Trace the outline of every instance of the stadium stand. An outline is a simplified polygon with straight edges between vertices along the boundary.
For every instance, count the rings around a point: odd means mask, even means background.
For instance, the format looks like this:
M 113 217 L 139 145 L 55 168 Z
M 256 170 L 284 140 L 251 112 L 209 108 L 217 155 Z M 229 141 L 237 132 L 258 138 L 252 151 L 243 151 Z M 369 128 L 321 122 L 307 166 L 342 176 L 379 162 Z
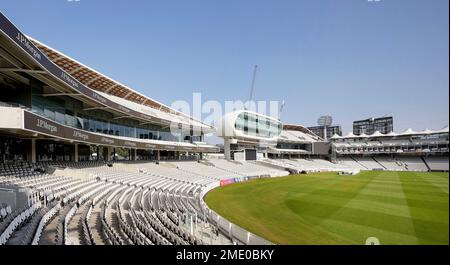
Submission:
M 386 170 L 397 171 L 405 171 L 406 169 L 406 165 L 402 162 L 394 158 L 386 156 L 381 156 L 383 155 L 379 156 L 374 156 L 373 159 L 383 166 Z
M 426 156 L 425 161 L 430 169 L 430 170 L 435 171 L 449 171 L 449 158 L 447 157 L 427 157 Z
M 303 172 L 321 172 L 326 171 L 347 172 L 353 174 L 359 173 L 360 168 L 353 165 L 349 165 L 338 163 L 333 163 L 329 161 L 322 159 L 265 159 L 264 163 L 279 167 L 294 173 Z
M 238 176 L 284 176 L 289 174 L 289 172 L 282 170 L 274 169 L 266 167 L 247 161 L 232 161 L 221 159 L 211 159 L 210 161 L 215 167 L 226 171 L 231 173 L 235 173 Z
M 383 135 L 378 132 L 370 136 L 331 137 L 331 142 L 325 141 L 302 125 L 282 124 L 281 120 L 247 110 L 238 110 L 225 115 L 224 124 L 229 126 L 231 133 L 227 135 L 218 135 L 228 130 L 219 130 L 154 100 L 25 35 L 0 12 L 0 51 L 0 67 L 7 70 L 1 72 L 0 85 L 3 97 L 0 104 L 0 245 L 137 245 L 272 244 L 230 222 L 208 208 L 203 199 L 207 192 L 217 187 L 256 178 L 277 177 L 297 173 L 329 171 L 356 174 L 361 170 L 379 170 L 448 171 L 448 127 L 441 130 L 418 133 L 408 130 L 400 134 Z M 213 132 L 224 139 L 223 155 L 227 160 L 214 156 L 205 160 L 206 154 L 217 153 L 222 148 L 204 143 L 204 135 Z M 190 129 L 180 133 L 172 133 L 171 128 L 173 124 Z M 128 161 L 117 161 L 120 157 Z
M 6 215 L 7 210 L 0 210 L 3 214 L 0 226 L 0 244 L 62 244 L 69 245 L 88 244 L 142 244 L 146 245 L 159 244 L 225 244 L 270 243 L 222 219 L 217 223 L 218 216 L 207 208 L 201 198 L 205 191 L 218 185 L 219 180 L 231 177 L 263 174 L 284 175 L 288 172 L 252 163 L 238 163 L 223 160 L 214 160 L 202 163 L 190 161 L 176 162 L 162 162 L 158 164 L 151 162 L 114 163 L 113 168 L 100 163 L 46 163 L 45 167 L 59 167 L 53 174 L 43 174 L 23 177 L 2 176 L 1 186 L 12 185 L 19 186 L 33 191 L 32 198 L 25 207 L 17 209 Z M 77 170 L 77 176 L 70 176 L 73 169 Z M 231 173 L 229 166 L 233 166 L 237 173 Z M 215 164 L 228 168 L 226 169 L 217 168 Z
M 355 160 L 369 170 L 382 169 L 384 169 L 384 167 L 379 163 L 371 157 L 355 157 Z
M 359 169 L 361 170 L 365 170 L 369 169 L 367 168 L 363 165 L 351 157 L 340 157 L 337 159 L 338 163 L 339 163 L 345 166 L 346 166 Z
M 427 166 L 424 162 L 421 157 L 399 157 L 399 161 L 400 160 L 404 163 L 407 170 L 410 171 L 429 171 L 429 170 Z

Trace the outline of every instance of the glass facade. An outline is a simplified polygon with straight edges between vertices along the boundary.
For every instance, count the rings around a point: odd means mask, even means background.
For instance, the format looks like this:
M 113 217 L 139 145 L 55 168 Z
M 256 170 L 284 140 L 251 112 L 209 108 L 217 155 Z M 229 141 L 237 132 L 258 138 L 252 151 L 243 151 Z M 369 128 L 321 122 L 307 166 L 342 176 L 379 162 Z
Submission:
M 12 163 L 20 161 L 25 161 L 27 158 L 27 152 L 31 145 L 30 140 L 23 139 L 10 137 L 4 137 L 0 135 L 0 163 Z
M 236 120 L 235 125 L 235 129 L 240 131 L 247 135 L 267 138 L 271 138 L 276 137 L 281 133 L 282 127 L 281 122 L 277 122 L 266 118 L 263 116 L 246 112 L 244 112 L 239 114 Z
M 127 119 L 115 119 L 112 113 L 97 109 L 95 110 L 85 110 L 81 102 L 65 96 L 51 97 L 44 97 L 39 89 L 33 89 L 32 104 L 31 108 L 33 112 L 50 119 L 61 124 L 88 131 L 111 135 L 128 137 L 133 138 L 180 142 L 185 141 L 201 141 L 202 135 L 196 135 L 176 133 L 172 133 L 169 127 L 164 127 L 153 124 L 140 125 L 138 121 Z
M 363 133 L 369 135 L 373 134 L 376 130 L 383 134 L 387 134 L 393 131 L 393 118 L 391 117 L 383 117 L 381 118 L 370 118 L 365 120 L 355 121 L 353 123 L 353 134 L 358 135 L 362 134 Z
M 334 125 L 330 126 L 326 126 L 326 139 L 329 139 L 335 134 L 342 136 L 342 129 L 340 125 Z M 325 139 L 324 135 L 324 131 L 325 127 L 323 126 L 315 126 L 313 127 L 308 127 L 308 129 L 312 131 L 315 134 L 323 139 Z
M 311 151 L 311 144 L 289 143 L 278 143 L 276 147 L 276 148 L 281 149 L 285 149 L 300 150 Z

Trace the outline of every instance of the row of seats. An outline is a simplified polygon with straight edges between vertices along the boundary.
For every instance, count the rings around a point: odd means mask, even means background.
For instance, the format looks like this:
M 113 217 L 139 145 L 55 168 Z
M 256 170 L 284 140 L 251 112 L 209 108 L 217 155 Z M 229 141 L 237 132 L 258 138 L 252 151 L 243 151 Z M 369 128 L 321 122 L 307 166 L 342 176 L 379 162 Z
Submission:
M 261 165 L 252 161 L 230 161 L 223 159 L 210 159 L 209 162 L 215 167 L 227 172 L 229 174 L 231 173 L 233 177 L 252 176 L 284 176 L 289 174 L 287 171 L 273 168 Z M 227 178 L 226 176 L 222 178 Z
M 287 168 L 296 172 L 310 172 L 333 171 L 349 171 L 354 172 L 358 168 L 351 165 L 344 165 L 337 163 L 333 163 L 329 161 L 322 159 L 267 159 L 263 161 L 276 166 Z
M 194 174 L 186 173 L 182 170 L 169 166 L 157 165 L 159 172 L 169 174 L 165 175 L 151 173 L 156 164 L 151 163 L 147 170 L 138 171 L 138 168 L 146 168 L 147 163 L 140 165 L 133 164 L 114 167 L 82 167 L 81 171 L 86 173 L 85 177 L 71 177 L 43 175 L 40 183 L 34 178 L 8 178 L 7 183 L 12 183 L 32 189 L 38 189 L 42 201 L 59 203 L 42 215 L 33 232 L 32 243 L 37 244 L 73 244 L 90 242 L 94 244 L 203 244 L 196 234 L 198 231 L 189 232 L 188 228 L 183 226 L 189 218 L 180 215 L 192 215 L 199 209 L 197 196 L 201 187 L 216 180 L 208 177 L 194 178 Z M 103 215 L 101 221 L 100 230 L 97 225 L 98 218 L 92 218 L 98 214 L 94 206 L 103 204 Z M 8 235 L 16 236 L 24 232 L 17 225 L 8 230 Z M 148 210 L 144 210 L 142 205 L 136 201 L 143 202 L 147 201 Z M 80 229 L 75 231 L 70 227 L 79 225 Z M 9 242 L 9 238 L 3 238 L 2 244 Z M 17 243 L 20 241 L 11 241 L 8 243 Z M 75 239 L 71 234 L 77 234 Z M 79 222 L 84 218 L 85 222 Z
M 73 168 L 86 168 L 106 166 L 106 162 L 102 161 L 85 161 L 81 162 L 59 161 L 43 161 L 34 163 L 30 163 L 26 161 L 19 161 L 21 162 L 11 163 L 6 164 L 4 163 L 0 164 L 0 176 L 5 176 L 24 177 L 24 178 L 28 177 L 39 176 L 45 173 L 46 169 L 49 167 L 64 168 L 68 167 Z
M 448 157 L 442 156 L 432 156 L 428 157 L 412 156 L 398 156 L 394 157 L 388 156 L 372 156 L 362 157 L 353 156 L 349 157 L 342 157 L 338 158 L 338 163 L 345 165 L 358 167 L 359 166 L 361 170 L 367 170 L 380 169 L 396 171 L 449 171 L 449 162 Z
M 30 191 L 30 207 L 14 210 L 0 222 L 1 244 L 65 244 L 72 245 L 83 244 L 92 245 L 115 244 L 125 245 L 130 244 L 143 244 L 147 245 L 160 244 L 194 245 L 201 244 L 248 244 L 243 235 L 248 236 L 248 232 L 231 233 L 220 228 L 202 200 L 205 191 L 218 185 L 220 180 L 235 177 L 258 176 L 277 176 L 288 175 L 287 171 L 270 167 L 254 162 L 234 162 L 216 159 L 206 161 L 168 161 L 159 163 L 139 161 L 131 162 L 115 162 L 112 167 L 106 166 L 104 162 L 90 161 L 77 163 L 71 162 L 41 162 L 35 165 L 39 167 L 51 167 L 71 168 L 76 170 L 60 170 L 57 174 L 43 173 L 36 175 L 0 177 L 0 187 L 11 185 Z
M 430 170 L 441 171 L 449 171 L 449 157 L 425 157 L 425 160 L 430 169 Z
M 7 215 L 11 214 L 12 211 L 11 206 L 4 204 L 6 205 L 0 205 L 0 221 L 1 221 L 7 217 Z
M 437 145 L 432 146 L 424 145 L 388 145 L 378 144 L 374 145 L 360 144 L 347 144 L 343 145 L 336 145 L 336 153 L 340 154 L 355 153 L 405 153 L 428 152 L 448 152 L 449 150 L 448 146 L 440 147 Z

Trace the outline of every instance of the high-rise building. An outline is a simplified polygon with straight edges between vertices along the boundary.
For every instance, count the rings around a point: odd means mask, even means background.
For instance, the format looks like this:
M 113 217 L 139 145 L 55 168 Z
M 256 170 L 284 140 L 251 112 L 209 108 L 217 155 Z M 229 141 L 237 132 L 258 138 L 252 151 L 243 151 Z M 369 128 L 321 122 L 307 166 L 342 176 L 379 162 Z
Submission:
M 388 116 L 390 117 L 371 118 L 355 121 L 353 123 L 353 134 L 358 135 L 362 134 L 363 133 L 369 135 L 373 134 L 375 131 L 379 131 L 381 133 L 385 134 L 389 133 L 393 131 L 393 116 Z
M 315 134 L 323 139 L 329 139 L 335 134 L 342 136 L 342 129 L 340 125 L 333 125 L 329 126 L 318 126 L 308 127 L 308 129 L 312 131 Z M 323 136 L 325 136 L 324 132 L 326 131 L 326 137 Z

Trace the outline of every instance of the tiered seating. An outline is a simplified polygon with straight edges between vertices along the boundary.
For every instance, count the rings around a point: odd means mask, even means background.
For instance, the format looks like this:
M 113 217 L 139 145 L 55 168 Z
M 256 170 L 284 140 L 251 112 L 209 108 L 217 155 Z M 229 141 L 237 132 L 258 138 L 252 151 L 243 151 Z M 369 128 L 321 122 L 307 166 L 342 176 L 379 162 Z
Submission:
M 237 175 L 238 176 L 268 176 L 266 175 L 275 176 L 281 176 L 288 175 L 287 171 L 280 170 L 264 166 L 254 163 L 246 161 L 230 161 L 222 159 L 212 159 L 208 161 L 210 161 L 214 166 L 218 168 L 229 172 Z
M 74 168 L 81 169 L 86 168 L 99 167 L 106 166 L 106 163 L 103 161 L 85 161 L 79 162 L 59 161 L 47 161 L 43 162 L 37 162 L 35 165 L 42 167 L 47 167 L 52 166 L 50 167 L 65 168 Z
M 107 167 L 103 163 L 93 162 L 72 163 L 68 162 L 48 162 L 36 164 L 41 167 L 77 168 L 77 174 L 70 175 L 70 170 L 54 171 L 65 176 L 49 174 L 10 176 L 0 177 L 0 186 L 12 185 L 26 188 L 32 191 L 32 204 L 28 207 L 20 209 L 12 209 L 3 204 L 0 210 L 0 244 L 121 244 L 215 244 L 219 243 L 230 244 L 237 240 L 241 243 L 246 243 L 236 237 L 230 238 L 230 233 L 226 232 L 220 233 L 211 223 L 209 212 L 205 208 L 201 198 L 206 190 L 217 185 L 221 179 L 254 175 L 287 174 L 287 172 L 251 162 L 236 163 L 225 161 L 226 169 L 214 166 L 211 162 L 174 161 L 157 164 L 152 162 L 114 163 L 114 167 Z M 238 235 L 243 238 L 247 233 L 243 229 Z
M 309 161 L 311 161 L 319 168 L 324 168 L 331 171 L 336 171 L 348 168 L 349 167 L 345 167 L 337 163 L 333 163 L 327 160 L 321 159 L 313 159 Z
M 0 226 L 0 245 L 4 244 L 10 239 L 12 235 L 16 230 L 18 228 L 27 222 L 35 213 L 42 205 L 38 202 L 28 207 L 18 211 L 16 213 L 13 217 L 5 219 Z
M 273 166 L 268 166 L 258 161 L 233 162 L 220 159 L 197 162 L 192 161 L 152 162 L 115 163 L 111 168 L 100 162 L 69 163 L 71 162 L 36 164 L 43 167 L 66 167 L 77 168 L 77 174 L 70 175 L 70 170 L 54 171 L 66 175 L 62 176 L 50 174 L 19 174 L 19 177 L 7 175 L 0 177 L 0 186 L 6 187 L 11 185 L 26 188 L 32 192 L 28 206 L 18 209 L 12 209 L 6 205 L 0 206 L 0 244 L 148 244 L 215 244 L 220 243 L 231 244 L 235 242 L 246 244 L 254 243 L 263 244 L 267 242 L 230 223 L 209 210 L 201 199 L 208 190 L 217 186 L 220 180 L 230 178 L 243 178 L 249 176 L 279 176 L 288 175 L 287 171 L 277 168 L 292 168 L 309 171 L 338 171 L 380 168 L 380 163 L 386 169 L 395 170 L 404 168 L 408 170 L 427 170 L 426 166 L 419 157 L 405 157 L 398 161 L 384 156 L 377 159 L 367 158 L 340 158 L 339 163 L 334 163 L 321 159 L 295 159 L 265 160 Z M 448 170 L 448 161 L 443 158 L 429 157 L 427 161 L 432 170 Z M 20 167 L 27 168 L 27 164 Z
M 10 214 L 12 210 L 11 211 L 11 206 L 5 204 L 1 204 L 3 205 L 0 205 L 0 222 L 1 222 Z
M 407 153 L 430 152 L 448 152 L 448 139 L 395 139 L 389 138 L 387 139 L 382 139 L 378 140 L 370 139 L 365 139 L 360 141 L 350 142 L 345 141 L 343 142 L 334 142 L 333 144 L 337 153 L 340 154 L 386 154 Z
M 365 166 L 359 163 L 354 159 L 350 157 L 340 157 L 337 162 L 345 166 L 352 168 L 356 168 L 362 170 L 369 170 Z
M 196 175 L 206 176 L 214 178 L 218 180 L 226 178 L 238 177 L 241 175 L 213 166 L 209 165 L 199 162 L 173 162 L 179 169 L 193 173 L 198 174 Z
M 33 164 L 26 162 L 17 162 L 19 163 L 9 164 L 0 164 L 0 176 L 6 176 L 23 177 L 39 176 L 42 172 L 38 165 L 37 164 Z
M 428 167 L 424 163 L 420 157 L 399 157 L 398 159 L 404 163 L 407 170 L 410 171 L 428 171 Z
M 425 160 L 430 169 L 430 170 L 437 171 L 449 171 L 449 158 L 447 157 L 424 157 Z
M 349 167 L 344 166 L 340 164 L 331 163 L 331 162 L 321 159 L 293 159 L 289 160 L 283 160 L 287 163 L 289 163 L 295 166 L 304 171 L 310 172 L 329 171 L 339 171 L 349 169 Z
M 374 159 L 383 166 L 386 170 L 397 171 L 405 171 L 406 169 L 405 164 L 402 162 L 394 158 L 386 156 L 377 156 L 372 159 Z
M 292 171 L 290 172 L 299 173 L 300 171 L 300 169 L 296 166 L 289 163 L 284 162 L 284 160 L 280 159 L 264 159 L 263 162 L 277 167 L 286 169 Z
M 380 169 L 384 169 L 382 166 L 371 157 L 354 157 L 356 161 L 365 167 L 369 170 Z

